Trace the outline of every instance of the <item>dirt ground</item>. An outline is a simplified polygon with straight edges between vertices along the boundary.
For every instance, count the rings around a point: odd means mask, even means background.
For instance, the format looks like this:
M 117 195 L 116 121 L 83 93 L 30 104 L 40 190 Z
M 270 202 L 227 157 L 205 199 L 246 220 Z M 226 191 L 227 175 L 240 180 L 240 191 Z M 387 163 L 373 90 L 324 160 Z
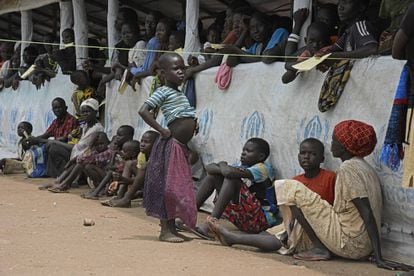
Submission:
M 82 199 L 79 195 L 86 189 L 74 189 L 68 194 L 55 194 L 45 191 L 38 191 L 37 186 L 41 183 L 51 182 L 51 179 L 32 180 L 19 176 L 10 177 L 0 176 L 0 275 L 176 275 L 252 275 L 256 273 L 262 275 L 396 275 L 396 272 L 380 270 L 370 263 L 341 260 L 334 260 L 327 262 L 310 262 L 296 261 L 292 258 L 271 253 L 262 253 L 250 248 L 234 248 L 224 247 L 215 242 L 197 239 L 181 244 L 170 244 L 157 241 L 157 236 L 159 232 L 158 221 L 146 216 L 140 202 L 134 202 L 135 208 L 123 209 L 104 207 L 96 201 Z M 88 227 L 82 226 L 84 218 L 94 219 L 96 225 Z M 200 222 L 207 215 L 199 213 Z

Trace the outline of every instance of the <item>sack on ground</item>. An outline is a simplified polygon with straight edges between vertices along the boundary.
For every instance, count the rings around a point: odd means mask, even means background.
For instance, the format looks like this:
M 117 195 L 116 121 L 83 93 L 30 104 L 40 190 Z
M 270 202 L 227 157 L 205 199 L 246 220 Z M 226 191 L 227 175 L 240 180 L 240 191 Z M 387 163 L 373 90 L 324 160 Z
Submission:
M 42 177 L 46 176 L 47 168 L 47 156 L 45 148 L 45 144 L 40 146 L 33 146 L 28 150 L 25 153 L 23 159 L 23 166 L 28 177 L 35 178 Z

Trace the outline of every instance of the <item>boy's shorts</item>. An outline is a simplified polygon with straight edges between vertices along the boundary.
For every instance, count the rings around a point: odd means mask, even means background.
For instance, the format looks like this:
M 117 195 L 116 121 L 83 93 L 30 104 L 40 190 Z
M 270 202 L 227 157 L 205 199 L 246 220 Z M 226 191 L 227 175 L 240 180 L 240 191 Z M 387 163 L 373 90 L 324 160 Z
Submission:
M 249 233 L 259 233 L 269 228 L 266 216 L 263 210 L 260 202 L 253 193 L 252 194 L 246 185 L 243 183 L 240 189 L 239 202 L 236 204 L 230 202 L 227 206 L 223 214 L 223 216 L 236 226 L 240 230 Z

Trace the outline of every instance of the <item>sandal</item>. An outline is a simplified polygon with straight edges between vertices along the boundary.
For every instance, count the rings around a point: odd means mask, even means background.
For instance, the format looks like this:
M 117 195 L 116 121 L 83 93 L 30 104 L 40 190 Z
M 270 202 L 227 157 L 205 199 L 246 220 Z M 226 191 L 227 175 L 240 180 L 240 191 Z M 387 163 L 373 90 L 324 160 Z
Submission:
M 55 188 L 51 187 L 52 188 L 48 188 L 48 192 L 49 191 L 53 193 L 68 193 L 68 190 L 67 189 L 63 189 L 56 187 Z

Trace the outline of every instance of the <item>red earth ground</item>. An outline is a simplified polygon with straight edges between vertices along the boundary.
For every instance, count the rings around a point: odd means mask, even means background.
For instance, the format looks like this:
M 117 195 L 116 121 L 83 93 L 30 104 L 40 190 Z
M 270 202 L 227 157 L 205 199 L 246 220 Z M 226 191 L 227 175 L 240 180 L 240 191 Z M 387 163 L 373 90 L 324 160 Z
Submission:
M 97 201 L 83 199 L 79 196 L 86 189 L 74 189 L 68 194 L 56 194 L 36 189 L 39 184 L 53 181 L 49 179 L 33 180 L 20 176 L 0 176 L 0 269 L 0 275 L 179 275 L 296 275 L 396 275 L 396 272 L 377 269 L 375 265 L 367 262 L 358 262 L 339 259 L 323 262 L 310 262 L 296 261 L 291 257 L 278 255 L 274 253 L 262 253 L 254 249 L 245 247 L 224 247 L 215 242 L 197 239 L 181 244 L 171 244 L 159 242 L 157 238 L 159 231 L 158 221 L 145 215 L 140 201 L 134 202 L 133 208 L 123 209 L 104 207 Z M 88 227 L 83 226 L 84 217 L 95 221 L 95 225 Z M 199 221 L 204 220 L 206 215 L 199 213 Z

